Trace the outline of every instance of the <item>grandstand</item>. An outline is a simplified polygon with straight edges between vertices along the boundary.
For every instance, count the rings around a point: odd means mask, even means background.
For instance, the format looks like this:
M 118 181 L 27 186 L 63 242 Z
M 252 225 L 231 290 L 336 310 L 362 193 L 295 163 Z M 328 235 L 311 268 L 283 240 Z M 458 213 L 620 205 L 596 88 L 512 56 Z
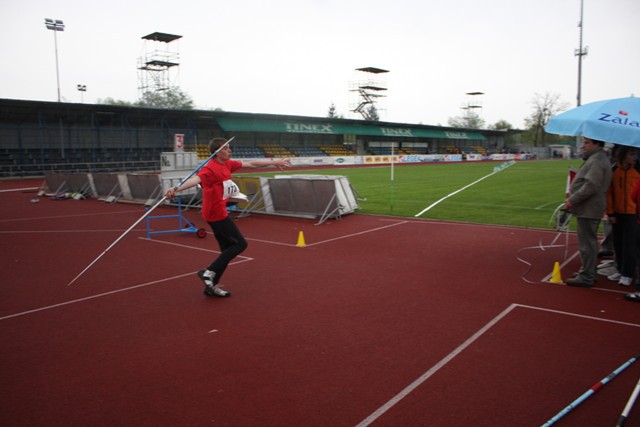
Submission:
M 287 147 L 272 143 L 270 144 L 262 144 L 258 147 L 263 151 L 264 155 L 261 157 L 274 158 L 290 158 L 295 156 Z
M 173 151 L 175 134 L 183 135 L 184 150 L 197 152 L 200 159 L 208 158 L 207 142 L 212 138 L 236 136 L 232 151 L 235 158 L 292 157 L 335 157 L 391 154 L 391 146 L 394 153 L 402 155 L 460 153 L 486 153 L 489 147 L 504 147 L 505 131 L 470 129 L 346 119 L 244 113 L 198 110 L 180 110 L 95 104 L 82 104 L 0 99 L 0 177 L 43 175 L 48 172 L 102 172 L 159 171 L 161 152 Z
M 342 145 L 333 144 L 335 145 L 329 145 L 319 146 L 318 149 L 328 156 L 352 156 L 358 154 L 353 151 L 349 149 Z

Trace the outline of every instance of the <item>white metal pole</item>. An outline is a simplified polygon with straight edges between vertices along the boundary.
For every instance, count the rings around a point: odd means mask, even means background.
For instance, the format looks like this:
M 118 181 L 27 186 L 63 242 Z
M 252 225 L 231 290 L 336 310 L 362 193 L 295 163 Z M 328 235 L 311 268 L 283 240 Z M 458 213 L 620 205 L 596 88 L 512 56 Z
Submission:
M 54 37 L 55 54 L 56 66 L 57 88 L 57 98 L 58 102 L 61 102 L 60 84 L 59 73 L 58 53 L 57 42 L 57 29 L 53 29 Z

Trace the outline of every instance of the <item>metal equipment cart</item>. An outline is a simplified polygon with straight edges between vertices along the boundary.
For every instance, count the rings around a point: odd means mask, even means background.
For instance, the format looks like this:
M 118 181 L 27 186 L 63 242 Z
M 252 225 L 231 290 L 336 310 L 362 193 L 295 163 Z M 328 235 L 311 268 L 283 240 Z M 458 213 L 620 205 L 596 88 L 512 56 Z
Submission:
M 203 228 L 198 228 L 184 217 L 182 213 L 182 201 L 180 197 L 178 197 L 178 213 L 171 215 L 147 216 L 146 219 L 146 223 L 147 239 L 149 239 L 151 235 L 157 234 L 180 233 L 195 233 L 198 238 L 205 238 L 207 234 L 206 230 Z M 150 222 L 153 219 L 169 219 L 172 218 L 178 218 L 178 229 L 172 230 L 151 231 Z

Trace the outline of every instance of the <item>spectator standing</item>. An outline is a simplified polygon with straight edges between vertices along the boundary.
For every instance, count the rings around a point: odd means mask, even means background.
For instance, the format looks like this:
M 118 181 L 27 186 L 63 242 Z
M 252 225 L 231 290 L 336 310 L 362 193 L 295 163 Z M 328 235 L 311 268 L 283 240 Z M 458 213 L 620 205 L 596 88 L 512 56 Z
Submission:
M 624 286 L 630 286 L 635 275 L 637 251 L 636 246 L 636 238 L 638 217 L 636 201 L 631 197 L 636 184 L 640 179 L 640 171 L 637 160 L 637 149 L 633 147 L 621 146 L 616 150 L 616 164 L 613 170 L 611 183 L 607 195 L 607 217 L 612 226 L 612 234 L 616 265 L 619 272 L 608 277 Z
M 583 148 L 585 161 L 577 173 L 570 187 L 570 193 L 565 202 L 566 209 L 571 212 L 577 219 L 578 244 L 582 265 L 575 277 L 567 280 L 566 285 L 580 287 L 592 287 L 596 280 L 596 273 L 598 249 L 598 229 L 599 223 L 605 213 L 607 204 L 607 191 L 610 185 L 612 172 L 610 160 L 604 151 L 604 142 L 585 138 Z
M 636 302 L 640 302 L 640 274 L 636 274 L 636 292 L 633 292 L 625 294 L 625 299 Z M 640 261 L 638 256 L 640 256 L 640 212 L 637 212 L 639 219 L 638 229 L 636 231 L 636 248 L 637 252 L 636 263 L 636 273 L 640 273 Z M 640 210 L 640 180 L 638 180 L 632 192 L 632 198 L 635 203 L 638 210 Z

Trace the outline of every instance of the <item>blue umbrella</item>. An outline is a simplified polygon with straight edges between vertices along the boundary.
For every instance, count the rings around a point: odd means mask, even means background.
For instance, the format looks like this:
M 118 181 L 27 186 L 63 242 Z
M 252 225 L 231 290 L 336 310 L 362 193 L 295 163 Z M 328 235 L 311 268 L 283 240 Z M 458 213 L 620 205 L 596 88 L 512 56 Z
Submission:
M 552 117 L 545 127 L 547 133 L 574 136 L 582 135 L 586 138 L 624 145 L 640 147 L 640 98 L 629 97 L 599 101 L 589 103 Z

